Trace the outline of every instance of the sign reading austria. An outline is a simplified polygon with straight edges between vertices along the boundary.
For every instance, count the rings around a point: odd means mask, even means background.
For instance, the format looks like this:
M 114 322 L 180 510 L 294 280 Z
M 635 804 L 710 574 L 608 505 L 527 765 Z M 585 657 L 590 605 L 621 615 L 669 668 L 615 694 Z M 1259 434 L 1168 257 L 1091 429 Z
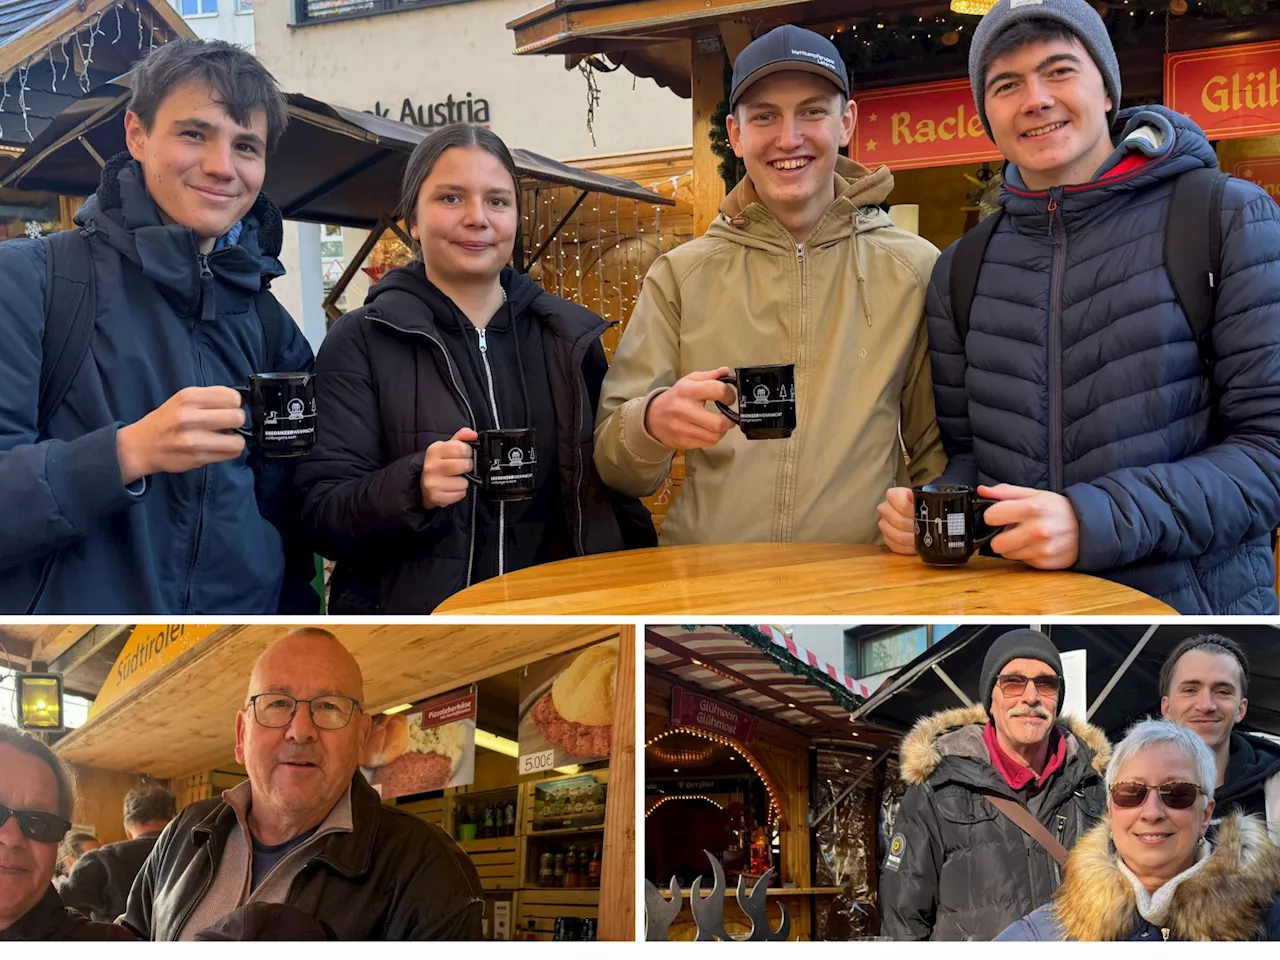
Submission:
M 1188 116 L 1202 128 L 1211 140 L 1254 137 L 1280 133 L 1280 41 L 1273 41 L 1166 55 L 1164 77 L 1165 86 L 1164 101 L 1167 106 Z
M 966 164 L 997 160 L 1002 156 L 987 136 L 974 106 L 970 85 L 966 79 L 875 90 L 856 95 L 858 119 L 850 154 L 853 159 L 873 169 L 884 163 L 894 171 L 954 164 Z

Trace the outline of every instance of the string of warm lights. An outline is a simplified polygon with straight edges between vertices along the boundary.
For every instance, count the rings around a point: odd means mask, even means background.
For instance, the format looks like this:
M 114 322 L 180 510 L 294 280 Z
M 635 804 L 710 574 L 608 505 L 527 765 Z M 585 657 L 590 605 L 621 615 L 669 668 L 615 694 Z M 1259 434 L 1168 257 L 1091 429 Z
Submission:
M 748 763 L 764 784 L 769 798 L 767 821 L 771 824 L 777 819 L 782 820 L 781 805 L 779 799 L 779 792 L 771 777 L 742 744 L 731 738 L 695 727 L 681 726 L 669 729 L 649 739 L 645 744 L 646 752 L 654 745 L 671 736 L 682 734 L 698 737 L 729 748 Z
M 679 795 L 669 795 L 661 797 L 646 810 L 645 817 L 647 819 L 660 807 L 669 802 L 678 800 L 689 801 L 704 801 L 710 803 L 718 809 L 723 810 L 724 806 L 710 797 L 698 794 L 681 794 Z
M 656 744 L 651 750 L 652 755 L 657 759 L 667 763 L 688 766 L 697 766 L 709 762 L 714 756 L 715 748 L 710 746 L 702 749 L 669 749 Z

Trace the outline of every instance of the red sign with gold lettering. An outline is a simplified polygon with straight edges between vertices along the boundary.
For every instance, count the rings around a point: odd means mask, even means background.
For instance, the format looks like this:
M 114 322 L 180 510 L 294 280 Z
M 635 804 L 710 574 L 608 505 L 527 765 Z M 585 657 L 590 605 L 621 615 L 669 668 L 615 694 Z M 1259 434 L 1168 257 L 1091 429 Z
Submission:
M 1164 100 L 1168 107 L 1187 115 L 1199 125 L 1212 140 L 1263 136 L 1280 132 L 1280 40 L 1165 55 Z
M 1230 172 L 1234 176 L 1251 182 L 1266 190 L 1273 200 L 1280 202 L 1280 156 L 1245 158 L 1234 163 Z
M 850 153 L 853 159 L 871 168 L 884 164 L 895 170 L 976 163 L 1001 159 L 1001 155 L 984 131 L 974 104 L 968 80 L 953 80 L 871 91 L 857 95 L 858 121 Z

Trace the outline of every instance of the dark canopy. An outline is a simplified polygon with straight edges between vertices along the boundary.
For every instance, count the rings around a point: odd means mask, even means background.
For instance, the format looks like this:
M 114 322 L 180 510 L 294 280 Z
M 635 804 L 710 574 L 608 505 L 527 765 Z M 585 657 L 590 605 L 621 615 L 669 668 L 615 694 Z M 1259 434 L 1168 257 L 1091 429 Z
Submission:
M 288 94 L 290 123 L 270 160 L 264 189 L 289 219 L 370 229 L 397 207 L 400 179 L 410 152 L 430 131 L 394 120 L 329 104 L 298 94 Z M 123 117 L 130 95 L 125 77 L 72 104 L 38 136 L 0 181 L 4 186 L 33 191 L 51 191 L 66 195 L 88 195 L 98 188 L 101 161 L 125 149 Z M 519 173 L 528 179 L 657 204 L 672 205 L 673 201 L 627 180 L 585 171 L 521 149 L 511 149 Z

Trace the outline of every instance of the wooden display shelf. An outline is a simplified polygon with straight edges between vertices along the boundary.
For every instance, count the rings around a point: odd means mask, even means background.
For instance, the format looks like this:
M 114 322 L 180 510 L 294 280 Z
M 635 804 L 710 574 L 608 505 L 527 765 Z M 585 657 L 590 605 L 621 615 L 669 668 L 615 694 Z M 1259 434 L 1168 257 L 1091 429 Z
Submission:
M 213 769 L 234 755 L 236 715 L 243 704 L 252 665 L 261 652 L 290 629 L 288 624 L 225 625 L 56 744 L 55 751 L 68 761 L 101 769 L 147 773 L 162 780 Z M 406 624 L 334 625 L 330 627 L 359 663 L 365 679 L 365 709 L 372 714 L 394 705 L 421 700 L 544 658 L 618 635 L 618 627 L 588 625 Z
M 503 837 L 461 842 L 459 845 L 473 862 L 485 891 L 513 891 L 519 888 L 518 868 L 521 860 L 522 837 Z
M 567 890 L 526 888 L 519 891 L 515 908 L 516 918 L 516 928 L 513 935 L 519 939 L 551 940 L 554 935 L 556 918 L 563 917 L 599 918 L 599 890 L 593 888 Z
M 574 888 L 547 888 L 525 885 L 520 889 L 529 894 L 536 894 L 535 898 L 538 902 L 546 904 L 587 906 L 598 905 L 600 891 L 598 887 Z
M 558 837 L 578 835 L 589 833 L 604 833 L 604 826 L 602 822 L 598 825 L 552 829 L 548 830 L 534 830 L 526 835 L 532 839 L 543 837 Z

